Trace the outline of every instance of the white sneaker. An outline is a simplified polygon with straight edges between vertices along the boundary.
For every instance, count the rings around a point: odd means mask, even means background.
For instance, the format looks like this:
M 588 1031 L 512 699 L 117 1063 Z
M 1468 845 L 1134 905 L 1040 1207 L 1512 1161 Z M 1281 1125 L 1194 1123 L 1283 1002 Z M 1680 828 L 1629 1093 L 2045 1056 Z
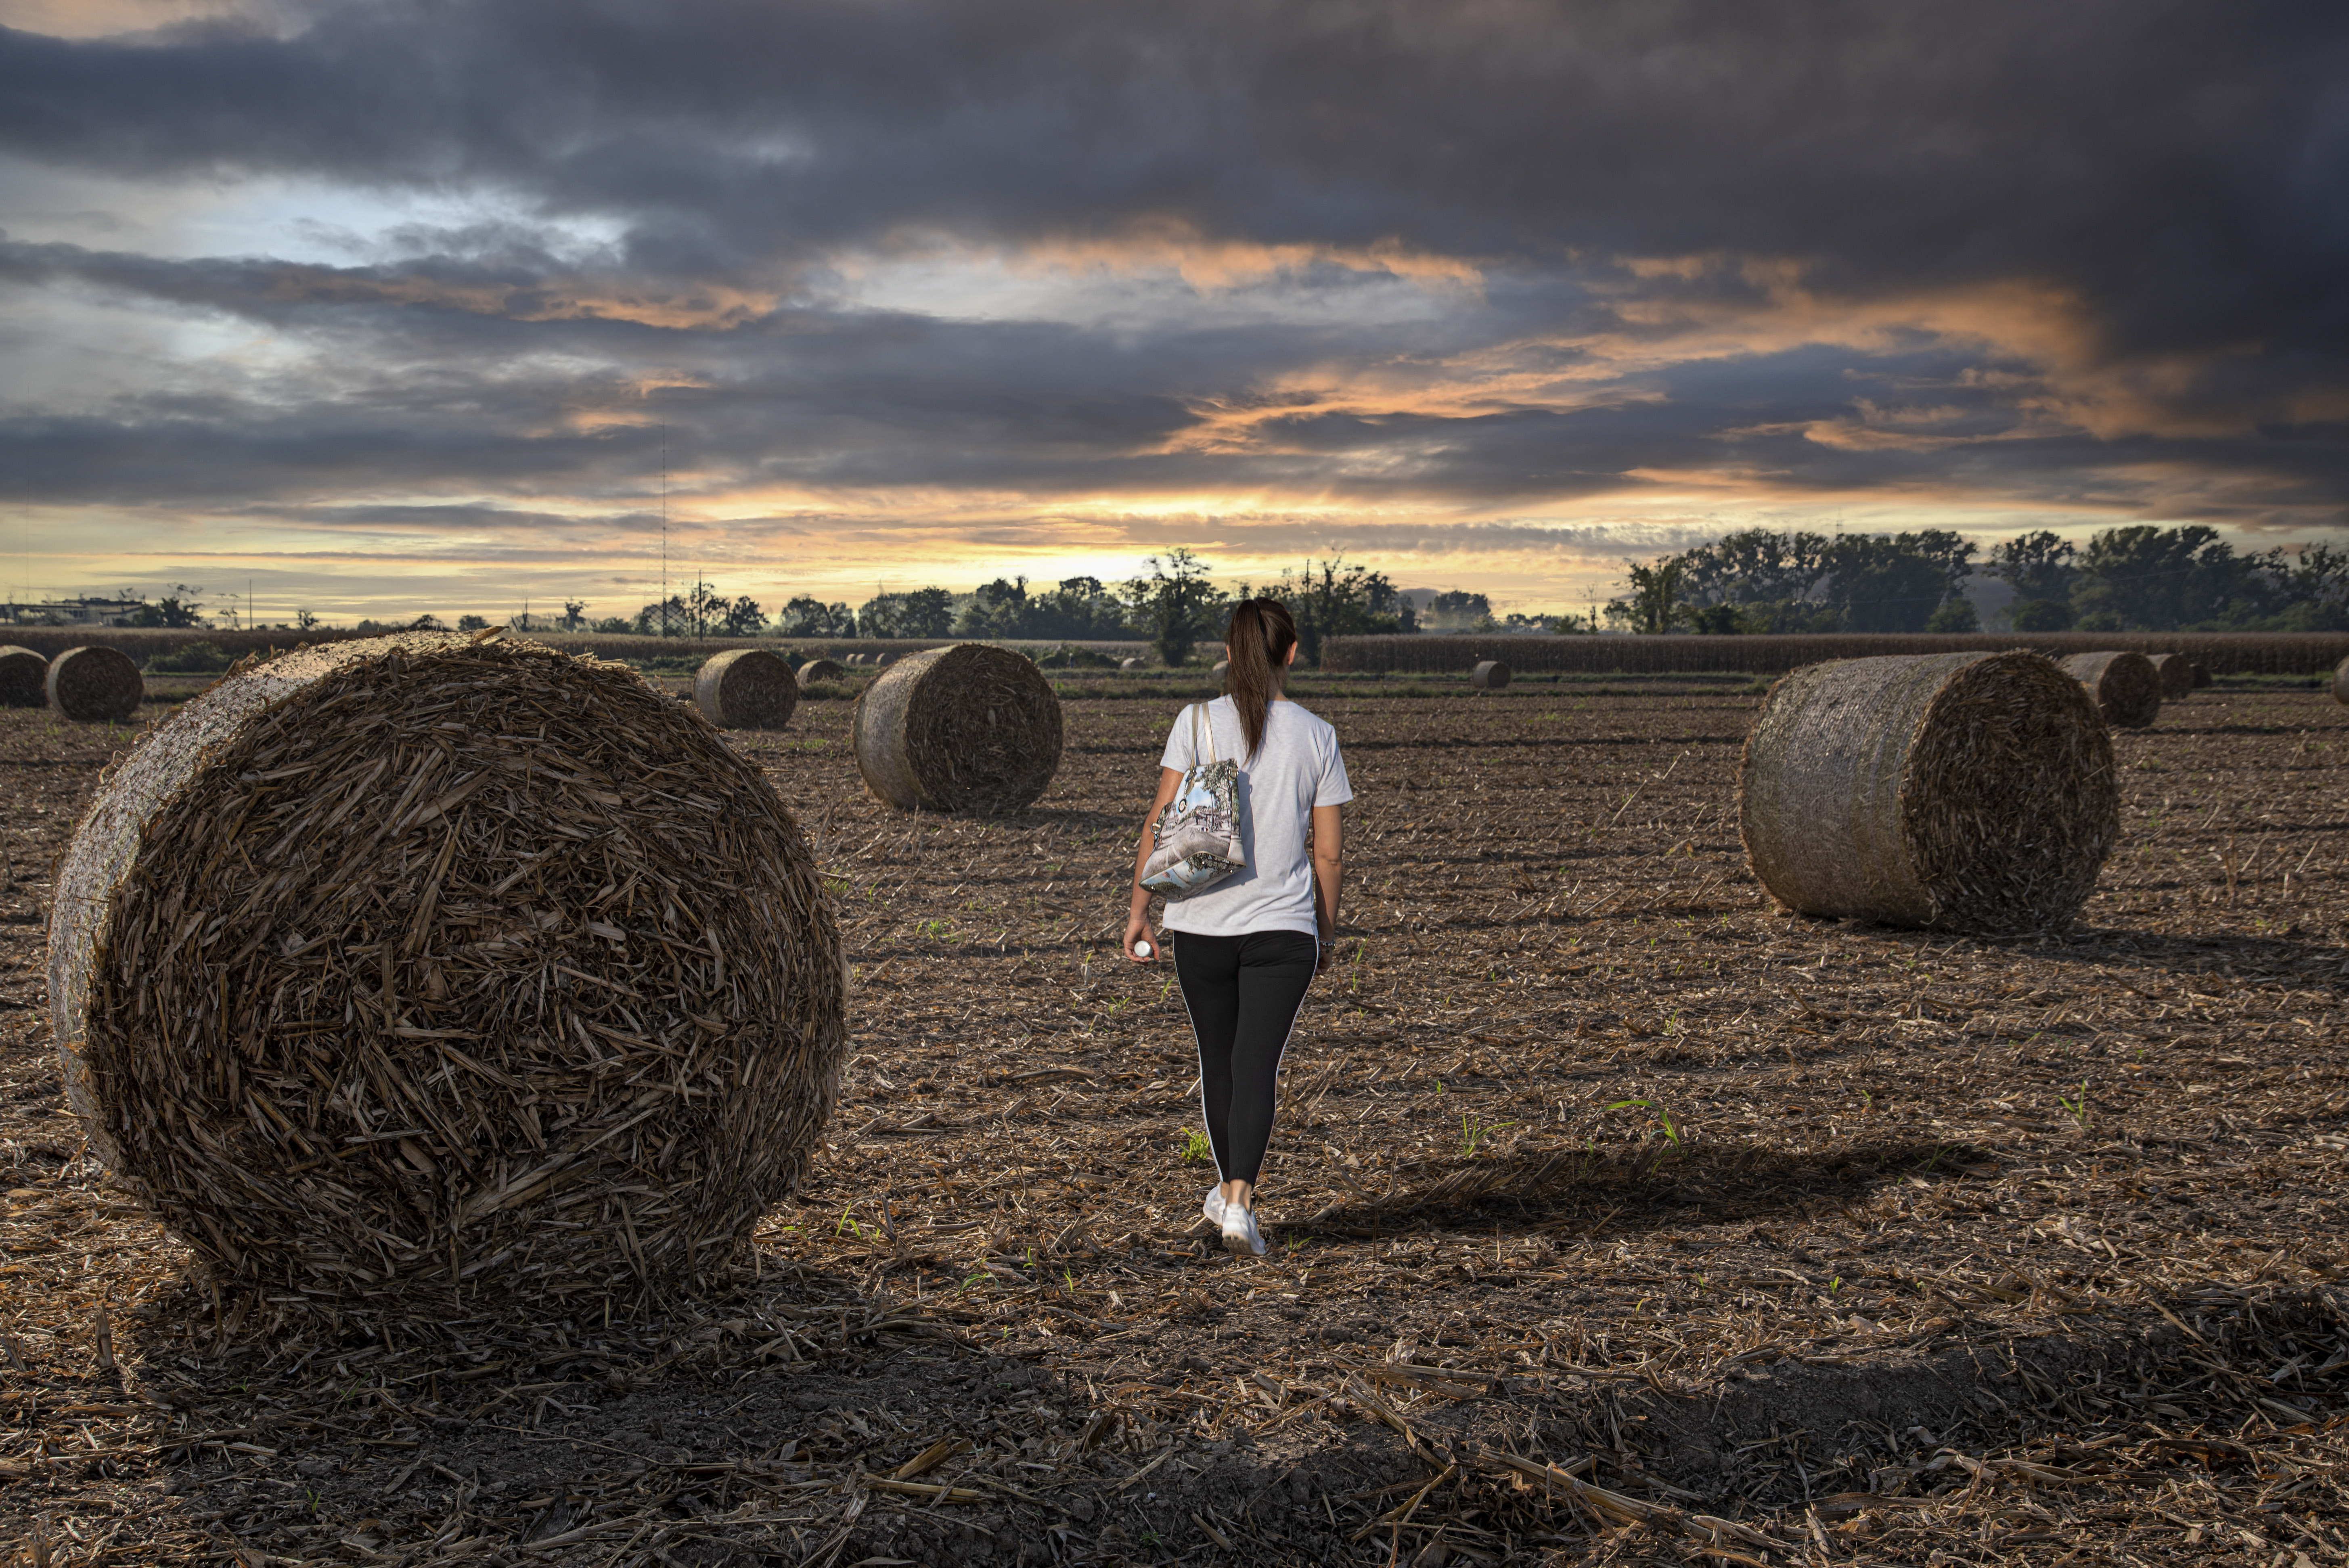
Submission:
M 1225 1249 L 1237 1257 L 1263 1256 L 1268 1250 L 1252 1209 L 1227 1205 L 1220 1225 Z
M 1210 1189 L 1205 1197 L 1202 1207 L 1203 1215 L 1210 1224 L 1220 1227 L 1224 1219 L 1226 1209 L 1226 1201 L 1219 1184 Z

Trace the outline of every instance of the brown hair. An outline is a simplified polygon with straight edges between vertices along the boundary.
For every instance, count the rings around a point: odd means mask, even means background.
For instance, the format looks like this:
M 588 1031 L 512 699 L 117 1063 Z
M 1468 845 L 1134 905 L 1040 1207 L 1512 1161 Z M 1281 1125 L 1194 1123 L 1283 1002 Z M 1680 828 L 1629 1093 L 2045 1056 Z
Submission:
M 1234 610 L 1225 634 L 1226 660 L 1226 685 L 1238 712 L 1247 743 L 1247 759 L 1252 759 L 1260 747 L 1267 726 L 1269 705 L 1279 690 L 1286 663 L 1299 638 L 1290 611 L 1277 599 L 1255 598 L 1243 601 Z

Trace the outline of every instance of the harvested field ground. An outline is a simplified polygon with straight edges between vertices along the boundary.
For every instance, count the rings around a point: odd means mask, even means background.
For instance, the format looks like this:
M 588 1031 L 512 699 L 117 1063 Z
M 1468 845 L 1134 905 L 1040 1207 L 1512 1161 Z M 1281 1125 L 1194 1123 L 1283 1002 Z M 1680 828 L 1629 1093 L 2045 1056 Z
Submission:
M 1062 770 L 1036 810 L 998 823 L 905 817 L 866 797 L 846 750 L 847 703 L 809 703 L 780 736 L 737 736 L 802 814 L 837 880 L 857 975 L 852 1080 L 809 1192 L 773 1212 L 735 1295 L 657 1321 L 324 1323 L 191 1282 L 187 1254 L 99 1180 L 59 1095 L 39 975 L 50 864 L 121 731 L 0 713 L 0 1543 L 24 1562 L 706 1563 L 893 1562 L 2328 1563 L 2349 1559 L 2349 1302 L 2339 1181 L 2348 1148 L 2348 713 L 2313 691 L 2206 690 L 2117 741 L 2126 836 L 2080 928 L 2063 938 L 1990 943 L 1779 916 L 1744 871 L 1732 800 L 1738 749 L 1759 698 L 1743 679 L 1517 686 L 1483 697 L 1438 679 L 1416 697 L 1347 681 L 1299 691 L 1342 735 L 1353 779 L 1345 947 L 1299 1023 L 1263 1201 L 1274 1254 L 1239 1265 L 1203 1241 L 1192 1047 L 1166 965 L 1132 965 L 1115 949 L 1131 847 L 1172 705 L 1090 696 L 1071 703 Z

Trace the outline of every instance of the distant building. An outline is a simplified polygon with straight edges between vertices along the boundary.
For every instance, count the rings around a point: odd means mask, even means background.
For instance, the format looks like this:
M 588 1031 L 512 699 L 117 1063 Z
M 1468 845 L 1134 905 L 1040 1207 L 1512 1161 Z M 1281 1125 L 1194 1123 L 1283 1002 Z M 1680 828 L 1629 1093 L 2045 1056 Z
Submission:
M 81 598 L 30 603 L 11 601 L 0 605 L 0 614 L 10 624 L 109 626 L 125 624 L 145 606 L 142 601 L 133 599 Z

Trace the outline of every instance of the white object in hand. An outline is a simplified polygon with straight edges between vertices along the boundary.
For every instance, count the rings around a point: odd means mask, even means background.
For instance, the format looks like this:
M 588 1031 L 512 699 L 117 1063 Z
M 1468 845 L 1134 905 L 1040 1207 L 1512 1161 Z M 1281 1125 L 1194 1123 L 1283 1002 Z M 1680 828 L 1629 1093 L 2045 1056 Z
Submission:
M 1146 941 L 1136 941 L 1133 950 L 1140 957 L 1146 959 L 1152 956 L 1154 952 L 1152 944 Z

